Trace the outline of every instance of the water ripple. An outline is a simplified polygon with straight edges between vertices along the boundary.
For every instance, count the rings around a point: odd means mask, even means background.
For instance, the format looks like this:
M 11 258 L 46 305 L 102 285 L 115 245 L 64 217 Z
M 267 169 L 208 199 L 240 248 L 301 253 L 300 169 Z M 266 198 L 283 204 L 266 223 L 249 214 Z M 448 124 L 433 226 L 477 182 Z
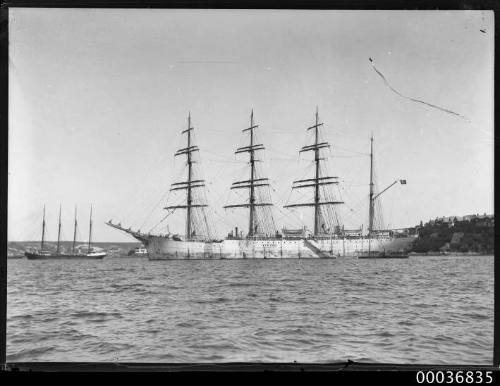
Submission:
M 84 361 L 201 362 L 253 361 L 258 362 L 335 362 L 348 360 L 375 362 L 455 364 L 489 364 L 492 358 L 493 336 L 493 257 L 476 256 L 470 257 L 437 256 L 433 257 L 415 257 L 402 261 L 369 261 L 346 259 L 324 261 L 306 260 L 182 261 L 151 262 L 135 258 L 107 258 L 102 261 L 30 261 L 22 259 L 9 261 L 8 280 L 7 357 L 8 361 Z

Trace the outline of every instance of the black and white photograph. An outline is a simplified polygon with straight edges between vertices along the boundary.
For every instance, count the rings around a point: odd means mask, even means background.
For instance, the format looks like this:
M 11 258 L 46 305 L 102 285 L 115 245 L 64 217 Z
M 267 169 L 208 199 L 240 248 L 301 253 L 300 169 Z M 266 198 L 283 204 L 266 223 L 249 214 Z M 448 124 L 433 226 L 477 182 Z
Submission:
M 8 63 L 7 362 L 268 363 L 343 363 L 492 366 L 493 361 L 494 319 L 494 11 L 485 10 L 156 9 L 10 7 L 8 13 Z

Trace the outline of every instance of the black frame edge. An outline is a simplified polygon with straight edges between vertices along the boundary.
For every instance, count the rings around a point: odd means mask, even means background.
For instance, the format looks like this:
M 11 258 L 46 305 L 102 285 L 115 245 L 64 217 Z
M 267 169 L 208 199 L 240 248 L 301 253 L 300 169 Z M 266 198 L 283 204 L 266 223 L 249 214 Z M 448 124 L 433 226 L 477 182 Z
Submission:
M 496 11 L 499 6 L 494 0 L 415 0 L 387 0 L 383 1 L 371 0 L 356 1 L 298 0 L 285 1 L 275 0 L 232 1 L 210 0 L 175 0 L 171 1 L 149 0 L 142 2 L 135 0 L 107 0 L 103 1 L 89 0 L 85 1 L 77 0 L 73 2 L 65 0 L 8 0 L 1 2 L 0 12 L 0 87 L 1 91 L 0 102 L 0 160 L 1 166 L 0 203 L 0 365 L 2 370 L 53 371 L 59 367 L 66 367 L 66 371 L 156 371 L 193 371 L 178 369 L 184 367 L 205 367 L 203 371 L 214 371 L 218 367 L 226 369 L 221 371 L 240 371 L 247 366 L 253 371 L 268 371 L 266 367 L 282 368 L 286 370 L 305 371 L 324 371 L 341 370 L 350 367 L 351 370 L 386 370 L 393 371 L 442 368 L 476 368 L 491 369 L 485 366 L 450 365 L 446 366 L 362 363 L 324 364 L 326 365 L 296 364 L 179 364 L 105 363 L 81 362 L 16 362 L 7 364 L 6 358 L 7 318 L 7 246 L 8 172 L 8 76 L 9 7 L 111 8 L 229 8 L 296 9 L 362 9 L 455 10 L 491 10 Z M 498 370 L 500 363 L 500 264 L 494 254 L 494 320 L 493 369 Z M 497 18 L 495 13 L 495 51 L 499 53 L 497 41 Z M 494 113 L 499 111 L 497 97 L 494 101 Z M 496 123 L 495 125 L 494 151 L 497 146 Z M 497 65 L 495 59 L 495 86 L 497 83 Z M 495 239 L 500 238 L 499 231 L 495 228 Z M 495 151 L 494 159 L 496 164 L 497 156 Z M 494 123 L 499 114 L 495 114 Z
M 0 105 L 0 162 L 1 166 L 0 201 L 0 287 L 0 365 L 3 370 L 6 366 L 7 307 L 7 213 L 8 179 L 8 33 L 9 29 L 8 24 L 8 8 L 3 6 L 0 9 L 0 82 L 1 88 Z

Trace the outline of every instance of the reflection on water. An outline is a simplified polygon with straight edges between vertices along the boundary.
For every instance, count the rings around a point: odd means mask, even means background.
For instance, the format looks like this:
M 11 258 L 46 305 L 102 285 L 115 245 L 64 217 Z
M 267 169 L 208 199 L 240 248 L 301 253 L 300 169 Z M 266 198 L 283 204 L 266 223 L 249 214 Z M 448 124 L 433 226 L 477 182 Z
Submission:
M 347 258 L 330 260 L 149 261 L 143 258 L 107 258 L 101 261 L 46 261 L 8 260 L 7 361 L 123 361 L 148 362 L 226 362 L 230 361 L 293 362 L 332 362 L 348 360 L 374 362 L 457 364 L 491 364 L 493 348 L 493 256 L 423 256 L 400 260 L 360 260 Z

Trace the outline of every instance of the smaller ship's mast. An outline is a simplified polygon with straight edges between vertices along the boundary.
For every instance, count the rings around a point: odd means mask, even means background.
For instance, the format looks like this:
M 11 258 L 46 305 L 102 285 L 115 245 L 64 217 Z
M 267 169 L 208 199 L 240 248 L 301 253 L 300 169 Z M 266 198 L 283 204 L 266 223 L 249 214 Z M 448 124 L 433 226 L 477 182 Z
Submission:
M 41 250 L 42 252 L 44 247 L 45 241 L 45 224 L 46 226 L 45 218 L 45 206 L 44 204 L 43 210 L 43 214 L 42 229 L 41 246 Z
M 255 188 L 254 184 L 255 176 L 255 155 L 254 157 L 255 150 L 253 149 L 254 141 L 254 131 L 253 112 L 253 108 L 251 112 L 250 124 L 250 128 L 248 129 L 250 132 L 250 148 L 249 146 L 251 172 L 250 179 L 250 187 L 249 191 L 250 195 L 249 200 L 250 205 L 249 206 L 250 213 L 249 214 L 249 236 L 252 236 L 255 232 L 254 223 L 255 201 Z
M 320 164 L 319 150 L 318 131 L 320 126 L 319 119 L 318 108 L 316 107 L 315 121 L 315 125 L 313 126 L 315 130 L 315 141 L 314 145 L 315 163 L 315 177 L 314 186 L 315 190 L 314 203 L 315 210 L 314 217 L 314 234 L 318 235 L 320 227 L 320 205 L 319 207 L 320 197 L 319 189 L 320 187 L 319 182 L 320 174 L 319 176 Z
M 406 186 L 406 179 L 398 179 L 381 191 L 375 195 L 374 169 L 373 160 L 373 134 L 371 135 L 370 158 L 370 181 L 369 204 L 369 213 L 368 236 L 370 241 L 372 235 L 376 233 L 376 230 L 374 233 L 375 209 L 375 203 L 378 198 L 389 189 L 396 184 L 399 183 Z M 376 220 L 380 222 L 380 219 Z M 380 213 L 377 215 L 380 216 Z
M 72 247 L 72 253 L 75 254 L 76 235 L 77 231 L 77 207 L 75 204 L 75 209 L 74 226 L 73 244 Z
M 57 242 L 56 255 L 59 255 L 60 251 L 60 244 L 61 226 L 61 204 L 60 207 L 59 215 L 58 232 L 58 237 Z
M 373 229 L 374 213 L 374 193 L 373 170 L 373 133 L 371 137 L 370 156 L 370 181 L 369 204 L 369 219 L 368 232 L 368 236 L 371 237 Z
M 90 219 L 89 232 L 88 249 L 89 254 L 90 252 L 91 245 L 92 227 L 92 206 L 91 204 L 90 213 Z
M 188 172 L 187 197 L 186 232 L 187 237 L 190 238 L 192 233 L 191 230 L 191 217 L 192 195 L 192 188 L 191 184 L 192 180 L 192 156 L 191 152 L 187 152 L 187 157 Z M 187 148 L 189 149 L 191 146 L 191 122 L 190 111 L 188 117 L 187 140 Z

